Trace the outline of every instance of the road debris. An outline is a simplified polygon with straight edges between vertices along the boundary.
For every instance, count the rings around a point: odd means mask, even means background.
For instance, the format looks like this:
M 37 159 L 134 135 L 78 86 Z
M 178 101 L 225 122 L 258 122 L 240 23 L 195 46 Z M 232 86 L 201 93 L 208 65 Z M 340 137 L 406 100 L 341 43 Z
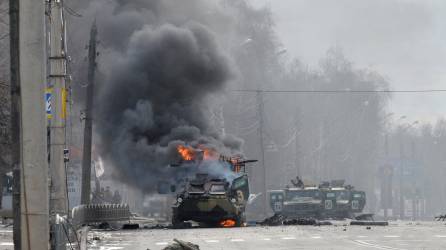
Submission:
M 365 213 L 367 214 L 362 214 L 355 217 L 356 220 L 361 221 L 374 221 L 374 214 L 370 213 Z
M 259 225 L 264 226 L 269 226 L 290 225 L 310 225 L 317 226 L 328 225 L 332 225 L 332 223 L 328 221 L 318 221 L 317 219 L 311 218 L 304 218 L 290 219 L 285 216 L 278 214 L 276 214 L 271 217 L 267 218 L 261 222 L 258 223 Z
M 435 220 L 440 221 L 445 221 L 446 219 L 446 213 L 445 215 L 441 215 L 434 217 Z
M 138 224 L 126 223 L 128 224 L 124 224 L 122 227 L 123 230 L 136 230 L 140 228 L 139 224 Z
M 176 239 L 173 239 L 174 243 L 171 244 L 164 248 L 163 250 L 198 250 L 200 249 L 198 245 L 193 244 L 193 243 L 180 240 Z
M 369 226 L 387 226 L 390 224 L 386 221 L 357 221 L 355 220 L 350 222 L 350 225 Z
M 282 225 L 284 220 L 285 220 L 285 217 L 279 214 L 276 214 L 272 216 L 268 218 L 267 218 L 260 222 L 258 222 L 259 225 L 264 226 L 275 226 Z
M 172 228 L 172 227 L 166 224 L 157 224 L 152 226 L 146 225 L 142 228 L 147 229 L 168 229 Z
M 301 218 L 297 219 L 288 219 L 283 221 L 283 225 L 317 225 L 317 221 L 316 219 L 308 218 Z

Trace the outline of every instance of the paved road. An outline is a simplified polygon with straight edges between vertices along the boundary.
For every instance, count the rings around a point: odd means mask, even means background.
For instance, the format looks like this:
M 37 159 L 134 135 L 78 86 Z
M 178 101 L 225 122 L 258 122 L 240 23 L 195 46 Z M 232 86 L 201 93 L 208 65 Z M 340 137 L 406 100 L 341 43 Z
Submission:
M 347 249 L 373 249 L 396 250 L 411 249 L 430 250 L 446 249 L 446 224 L 439 222 L 393 222 L 389 227 L 373 227 L 369 230 L 362 226 L 343 226 L 342 222 L 334 226 L 290 226 L 268 227 L 255 227 L 219 229 L 149 230 L 125 231 L 92 231 L 90 237 L 99 237 L 100 240 L 92 240 L 89 249 L 98 250 L 140 249 L 144 250 L 148 249 L 153 250 L 163 249 L 167 244 L 171 243 L 173 238 L 189 241 L 199 245 L 201 249 L 231 250 L 236 249 L 307 249 L 330 249 L 334 250 Z
M 5 228 L 4 225 L 0 225 L 0 250 L 13 250 L 14 248 L 14 246 L 12 242 L 12 229 L 11 227 Z
M 342 222 L 332 226 L 290 226 L 268 227 L 255 227 L 220 229 L 201 229 L 165 230 L 161 229 L 151 230 L 93 231 L 89 235 L 91 244 L 88 249 L 95 250 L 119 250 L 123 249 L 134 250 L 161 250 L 175 238 L 192 242 L 199 245 L 201 250 L 232 250 L 237 249 L 242 250 L 275 249 L 279 250 L 288 249 L 322 250 L 369 249 L 396 250 L 412 249 L 423 250 L 435 250 L 446 249 L 446 222 L 393 222 L 389 227 L 373 227 L 369 230 L 362 226 L 343 226 Z M 0 250 L 13 249 L 11 229 L 0 228 Z M 92 240 L 97 236 L 100 240 Z

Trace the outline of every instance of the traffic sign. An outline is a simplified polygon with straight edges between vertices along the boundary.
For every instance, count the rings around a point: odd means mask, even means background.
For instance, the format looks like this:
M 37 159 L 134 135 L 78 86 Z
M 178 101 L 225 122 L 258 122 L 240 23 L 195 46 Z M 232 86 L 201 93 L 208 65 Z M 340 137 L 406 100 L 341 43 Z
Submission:
M 45 93 L 45 100 L 46 106 L 45 104 L 46 110 L 47 119 L 51 119 L 52 117 L 52 108 L 51 104 L 52 94 L 52 88 L 46 88 Z

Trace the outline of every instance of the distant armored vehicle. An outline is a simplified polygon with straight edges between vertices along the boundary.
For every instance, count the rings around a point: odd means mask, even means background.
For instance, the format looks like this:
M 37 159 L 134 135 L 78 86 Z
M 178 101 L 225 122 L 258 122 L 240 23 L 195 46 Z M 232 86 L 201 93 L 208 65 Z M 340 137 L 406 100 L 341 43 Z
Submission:
M 331 218 L 337 219 L 350 218 L 354 218 L 355 213 L 361 213 L 366 203 L 366 196 L 364 191 L 356 191 L 351 185 L 344 186 L 344 181 L 340 181 L 324 182 L 317 186 L 305 186 L 298 176 L 296 181 L 292 181 L 294 187 L 288 187 L 282 190 L 275 190 L 269 191 L 270 203 L 272 209 L 274 213 L 282 215 L 288 218 L 314 218 L 318 219 Z
M 324 201 L 324 208 L 321 215 L 325 218 L 333 218 L 337 219 L 350 218 L 354 218 L 356 213 L 361 213 L 366 203 L 366 199 L 365 192 L 361 191 L 356 191 L 352 189 L 344 187 L 331 187 L 322 189 L 325 196 Z
M 304 187 L 302 188 L 288 188 L 281 190 L 270 191 L 270 199 L 273 211 L 276 213 L 286 216 L 288 218 L 317 218 L 321 217 L 321 213 L 323 209 L 323 192 L 315 187 Z

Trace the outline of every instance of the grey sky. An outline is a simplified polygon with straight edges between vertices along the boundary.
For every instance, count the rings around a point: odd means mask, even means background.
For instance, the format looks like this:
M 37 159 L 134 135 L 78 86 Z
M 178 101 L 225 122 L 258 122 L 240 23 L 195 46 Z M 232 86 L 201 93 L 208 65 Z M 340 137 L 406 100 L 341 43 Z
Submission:
M 267 5 L 271 7 L 277 24 L 277 35 L 292 57 L 297 57 L 307 64 L 316 67 L 319 60 L 330 46 L 337 45 L 341 47 L 348 58 L 352 60 L 357 67 L 367 67 L 376 70 L 388 78 L 392 89 L 446 89 L 446 14 L 446 1 L 440 0 L 251 0 L 252 5 L 261 6 Z M 406 114 L 409 120 L 434 121 L 439 117 L 444 117 L 446 113 L 446 93 L 436 93 L 432 94 L 395 94 L 389 106 L 389 112 L 395 112 L 395 117 Z

